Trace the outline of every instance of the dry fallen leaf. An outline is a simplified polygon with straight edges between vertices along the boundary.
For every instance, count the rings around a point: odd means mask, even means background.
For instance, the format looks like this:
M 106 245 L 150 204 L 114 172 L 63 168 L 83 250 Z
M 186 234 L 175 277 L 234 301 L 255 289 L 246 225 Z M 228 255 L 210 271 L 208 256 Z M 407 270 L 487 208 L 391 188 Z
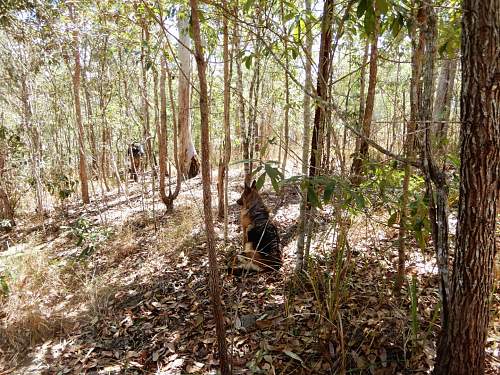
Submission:
M 187 365 L 186 368 L 186 372 L 190 374 L 198 372 L 204 367 L 204 364 L 199 362 L 195 362 L 191 365 Z
M 303 360 L 299 357 L 301 356 L 299 356 L 293 352 L 289 350 L 283 350 L 283 354 L 284 353 L 290 357 L 302 363 L 303 363 Z

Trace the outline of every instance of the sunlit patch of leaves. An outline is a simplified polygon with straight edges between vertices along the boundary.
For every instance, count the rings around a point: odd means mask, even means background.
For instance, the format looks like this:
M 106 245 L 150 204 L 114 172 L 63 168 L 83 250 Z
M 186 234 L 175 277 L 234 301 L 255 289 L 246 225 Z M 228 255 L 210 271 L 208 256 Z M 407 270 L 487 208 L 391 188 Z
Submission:
M 84 216 L 80 216 L 72 226 L 68 227 L 63 227 L 70 229 L 77 242 L 76 245 L 82 249 L 78 257 L 81 258 L 89 256 L 103 243 L 111 236 L 113 232 L 112 228 L 94 225 L 92 221 Z
M 57 197 L 61 201 L 63 201 L 71 196 L 76 192 L 77 180 L 69 174 L 67 174 L 60 172 L 53 172 L 50 177 L 45 180 L 45 184 L 50 194 Z

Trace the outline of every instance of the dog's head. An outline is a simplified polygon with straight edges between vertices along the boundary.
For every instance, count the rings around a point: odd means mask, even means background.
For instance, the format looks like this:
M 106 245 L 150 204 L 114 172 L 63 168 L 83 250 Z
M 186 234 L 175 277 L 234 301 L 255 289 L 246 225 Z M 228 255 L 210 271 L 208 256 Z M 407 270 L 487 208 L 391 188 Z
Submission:
M 143 157 L 145 154 L 144 147 L 141 143 L 137 142 L 135 142 L 129 145 L 128 154 L 129 156 L 133 156 L 135 158 L 139 157 Z
M 237 201 L 237 204 L 245 208 L 248 208 L 248 203 L 258 197 L 258 191 L 256 187 L 256 182 L 255 179 L 250 187 L 245 181 L 245 184 L 244 189 L 241 196 Z

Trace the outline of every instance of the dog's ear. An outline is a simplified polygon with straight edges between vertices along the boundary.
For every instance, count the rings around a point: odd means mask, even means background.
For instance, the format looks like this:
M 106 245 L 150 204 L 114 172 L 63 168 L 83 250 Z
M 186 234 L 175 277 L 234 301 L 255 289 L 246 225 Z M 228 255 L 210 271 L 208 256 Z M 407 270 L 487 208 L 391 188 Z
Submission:
M 249 186 L 248 184 L 245 180 L 244 187 L 244 192 L 249 193 L 251 190 L 250 184 Z
M 251 186 L 252 189 L 255 189 L 256 187 L 256 180 L 254 180 Z

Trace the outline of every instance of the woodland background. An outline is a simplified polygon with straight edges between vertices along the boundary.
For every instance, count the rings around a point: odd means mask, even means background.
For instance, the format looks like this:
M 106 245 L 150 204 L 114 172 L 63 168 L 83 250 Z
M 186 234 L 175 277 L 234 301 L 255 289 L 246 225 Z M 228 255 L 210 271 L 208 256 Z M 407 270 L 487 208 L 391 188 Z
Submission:
M 0 260 L 0 373 L 210 373 L 282 373 L 444 373 L 497 373 L 500 369 L 500 324 L 496 248 L 500 138 L 498 106 L 499 1 L 469 1 L 309 0 L 175 1 L 131 0 L 31 1 L 3 0 L 0 5 L 0 213 L 2 230 Z M 255 180 L 281 234 L 285 266 L 278 274 L 250 275 L 237 280 L 225 272 L 232 257 L 242 249 L 237 200 L 244 184 Z M 135 141 L 145 146 L 137 183 L 131 179 L 128 148 Z

